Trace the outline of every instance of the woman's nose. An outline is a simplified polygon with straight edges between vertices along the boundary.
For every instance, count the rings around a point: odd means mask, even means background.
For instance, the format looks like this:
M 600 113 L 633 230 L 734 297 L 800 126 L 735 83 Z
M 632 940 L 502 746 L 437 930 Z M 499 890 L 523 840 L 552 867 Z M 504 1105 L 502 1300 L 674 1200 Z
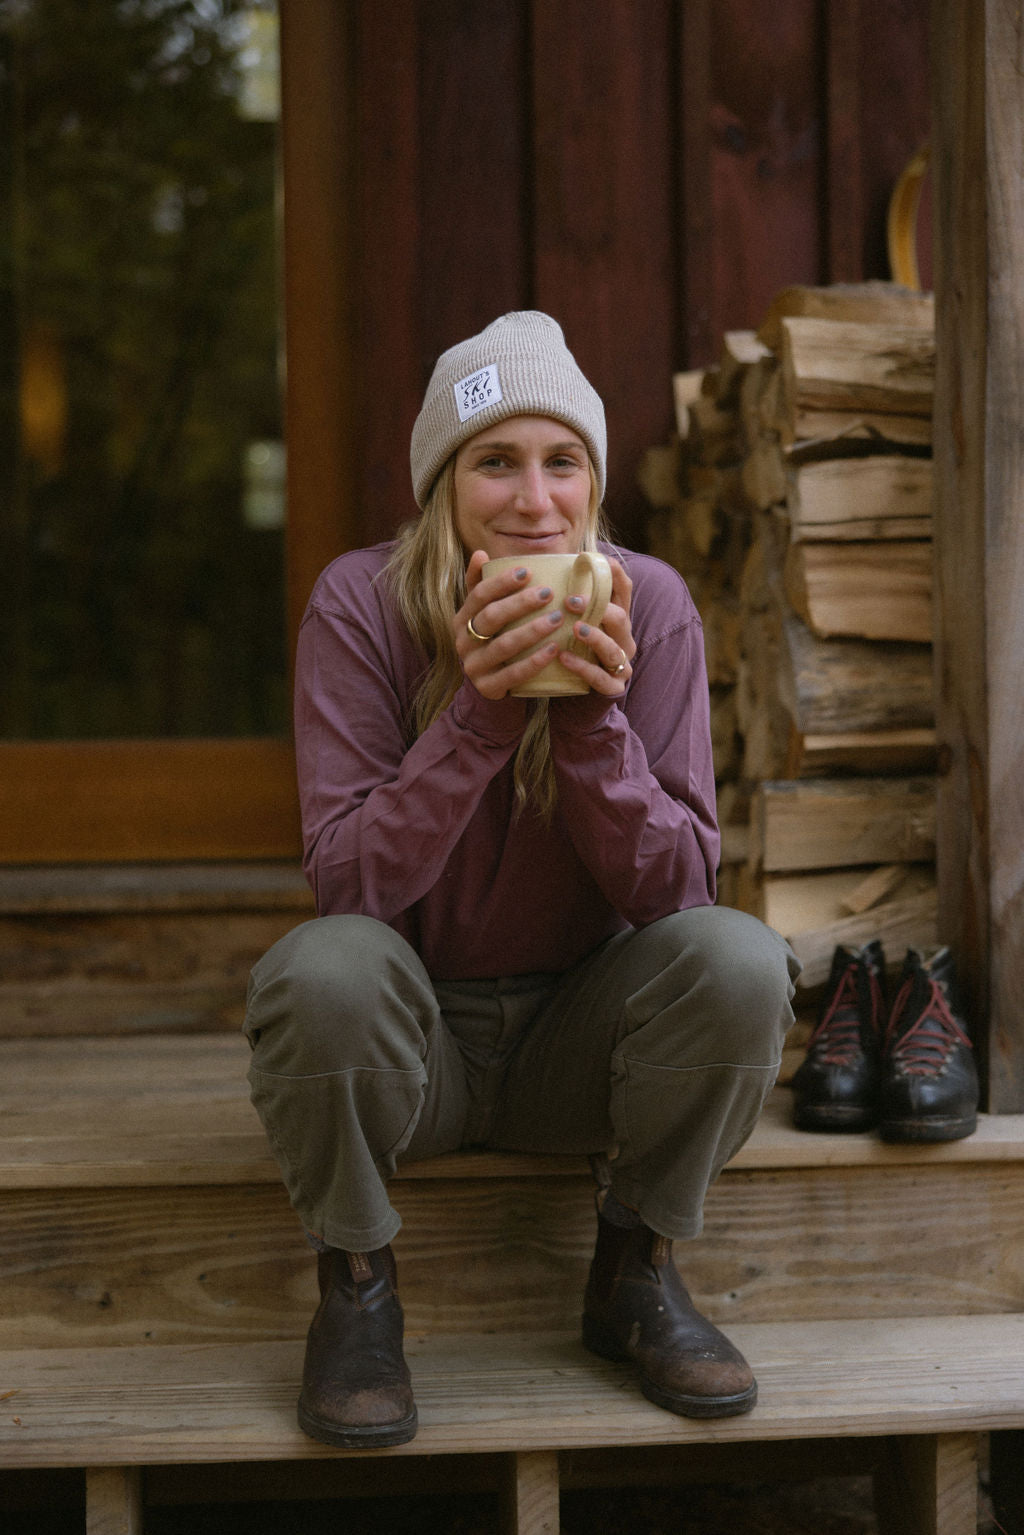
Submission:
M 538 466 L 525 466 L 522 471 L 517 488 L 517 500 L 520 507 L 528 511 L 544 511 L 548 503 L 548 496 L 542 468 Z

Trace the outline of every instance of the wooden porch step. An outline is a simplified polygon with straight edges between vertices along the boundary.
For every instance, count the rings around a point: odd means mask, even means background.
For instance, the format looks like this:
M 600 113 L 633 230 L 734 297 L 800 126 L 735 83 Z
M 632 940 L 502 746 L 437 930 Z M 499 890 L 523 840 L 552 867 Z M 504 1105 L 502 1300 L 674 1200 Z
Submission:
M 246 1077 L 249 1052 L 242 1038 L 233 1034 L 119 1037 L 91 1037 L 0 1040 L 0 1189 L 148 1185 L 279 1183 L 279 1174 L 248 1096 Z M 758 1126 L 730 1164 L 732 1171 L 868 1167 L 883 1168 L 1024 1162 L 1024 1115 L 979 1116 L 978 1131 L 967 1139 L 927 1146 L 885 1144 L 875 1135 L 808 1134 L 792 1127 L 788 1090 L 775 1091 Z M 483 1152 L 461 1152 L 400 1168 L 399 1180 L 590 1175 L 586 1159 Z
M 1024 1316 L 750 1325 L 733 1330 L 760 1378 L 760 1401 L 750 1415 L 710 1422 L 678 1418 L 646 1402 L 627 1368 L 596 1359 L 573 1337 L 515 1335 L 409 1338 L 408 1352 L 422 1424 L 414 1442 L 364 1458 L 485 1454 L 508 1456 L 509 1526 L 520 1535 L 558 1530 L 559 1451 L 824 1439 L 838 1435 L 892 1438 L 897 1473 L 892 1486 L 903 1508 L 900 1535 L 974 1535 L 978 1433 L 1024 1427 Z M 88 1528 L 118 1535 L 141 1531 L 141 1492 L 132 1467 L 357 1457 L 310 1441 L 295 1426 L 294 1406 L 301 1366 L 300 1342 L 253 1345 L 11 1351 L 0 1355 L 0 1463 L 8 1467 L 88 1467 L 92 1505 Z
M 315 1267 L 247 1097 L 245 1041 L 228 1036 L 0 1041 L 0 1172 L 4 1217 L 0 1232 L 0 1348 L 278 1341 L 303 1338 L 315 1301 Z M 1024 1117 L 983 1117 L 976 1136 L 935 1147 L 886 1146 L 873 1136 L 815 1136 L 792 1129 L 787 1091 L 779 1089 L 752 1137 L 708 1195 L 704 1235 L 675 1249 L 695 1302 L 722 1325 L 805 1319 L 1002 1313 L 1024 1310 Z M 421 1333 L 564 1330 L 575 1327 L 594 1234 L 593 1182 L 583 1158 L 460 1153 L 401 1169 L 393 1196 L 404 1222 L 395 1243 L 408 1325 Z

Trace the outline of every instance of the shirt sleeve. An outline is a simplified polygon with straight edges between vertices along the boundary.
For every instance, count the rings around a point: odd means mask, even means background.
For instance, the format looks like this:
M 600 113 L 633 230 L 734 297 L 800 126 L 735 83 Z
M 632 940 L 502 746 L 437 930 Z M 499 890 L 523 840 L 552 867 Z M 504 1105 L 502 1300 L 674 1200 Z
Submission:
M 716 818 L 709 700 L 700 621 L 694 614 L 637 651 L 632 680 L 622 703 L 589 697 L 563 700 L 551 709 L 551 736 L 559 799 L 575 849 L 609 902 L 634 926 L 646 925 L 675 910 L 714 903 L 720 841 Z
M 485 788 L 516 750 L 526 718 L 524 700 L 487 700 L 465 681 L 446 712 L 409 746 L 403 702 L 391 670 L 385 639 L 342 615 L 313 606 L 308 612 L 299 633 L 296 666 L 296 756 L 303 827 L 304 865 L 320 915 L 362 913 L 388 922 L 419 900 L 438 881 Z

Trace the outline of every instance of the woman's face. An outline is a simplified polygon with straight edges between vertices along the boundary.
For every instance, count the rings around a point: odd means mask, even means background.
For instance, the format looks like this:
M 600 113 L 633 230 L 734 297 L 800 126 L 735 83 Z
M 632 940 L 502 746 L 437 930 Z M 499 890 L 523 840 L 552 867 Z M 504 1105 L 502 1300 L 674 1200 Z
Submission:
M 586 532 L 591 493 L 591 475 L 587 448 L 582 438 L 564 423 L 542 416 L 515 416 L 482 430 L 457 449 L 454 473 L 456 527 L 467 555 L 483 549 L 490 558 L 541 553 L 579 552 Z

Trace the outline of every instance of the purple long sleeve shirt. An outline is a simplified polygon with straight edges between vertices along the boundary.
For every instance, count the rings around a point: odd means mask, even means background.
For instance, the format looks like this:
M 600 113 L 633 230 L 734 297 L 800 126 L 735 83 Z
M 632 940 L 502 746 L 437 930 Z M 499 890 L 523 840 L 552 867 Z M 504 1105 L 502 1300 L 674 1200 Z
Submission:
M 517 699 L 487 700 L 466 680 L 446 712 L 413 742 L 406 721 L 428 659 L 398 617 L 381 573 L 394 546 L 384 544 L 340 556 L 319 578 L 301 626 L 297 652 L 296 743 L 306 869 L 320 914 L 363 913 L 388 923 L 414 946 L 433 979 L 464 979 L 562 971 L 625 926 L 642 926 L 678 909 L 713 903 L 719 847 L 701 622 L 679 574 L 651 557 L 609 547 L 633 579 L 632 622 L 637 651 L 627 692 L 617 701 L 590 694 L 550 702 L 550 734 L 559 796 L 554 819 L 546 826 L 532 812 L 516 815 L 512 763 L 531 702 Z

